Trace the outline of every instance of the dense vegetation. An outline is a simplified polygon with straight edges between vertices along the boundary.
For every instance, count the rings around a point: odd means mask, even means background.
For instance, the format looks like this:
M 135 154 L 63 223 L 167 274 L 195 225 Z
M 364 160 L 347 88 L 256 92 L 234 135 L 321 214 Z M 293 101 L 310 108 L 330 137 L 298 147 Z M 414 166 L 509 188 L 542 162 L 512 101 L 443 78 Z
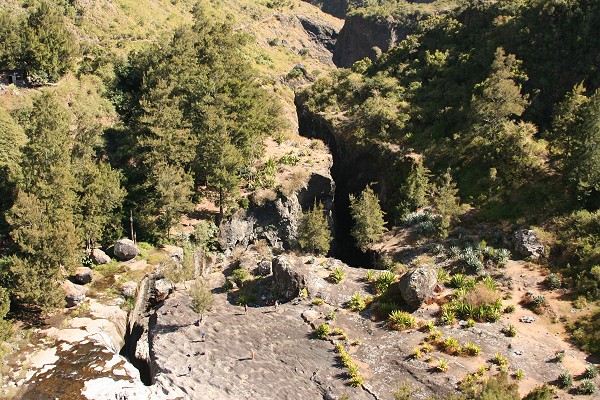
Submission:
M 236 200 L 243 170 L 249 168 L 262 153 L 264 137 L 277 132 L 282 125 L 278 103 L 262 85 L 251 65 L 242 54 L 249 37 L 234 32 L 229 24 L 215 22 L 200 3 L 193 11 L 194 25 L 179 27 L 159 42 L 147 44 L 142 50 L 132 52 L 126 60 L 97 58 L 95 62 L 78 58 L 77 39 L 69 30 L 68 6 L 42 1 L 15 15 L 2 10 L 2 68 L 23 68 L 35 84 L 60 81 L 57 85 L 8 100 L 0 110 L 0 168 L 7 178 L 0 182 L 1 199 L 0 317 L 5 317 L 10 306 L 54 307 L 63 304 L 60 282 L 86 259 L 85 251 L 95 246 L 106 247 L 122 234 L 130 209 L 135 217 L 138 238 L 155 241 L 168 239 L 170 229 L 201 195 L 213 197 L 220 206 L 222 218 L 226 206 Z M 115 72 L 106 73 L 108 66 Z

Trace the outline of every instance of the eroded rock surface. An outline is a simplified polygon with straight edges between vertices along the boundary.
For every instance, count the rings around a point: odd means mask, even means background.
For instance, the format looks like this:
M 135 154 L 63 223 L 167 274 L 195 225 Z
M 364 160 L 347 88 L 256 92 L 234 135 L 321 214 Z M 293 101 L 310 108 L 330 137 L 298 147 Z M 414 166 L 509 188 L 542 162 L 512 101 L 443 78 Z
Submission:
M 537 259 L 545 255 L 545 249 L 543 244 L 535 232 L 535 231 L 527 229 L 523 229 L 515 232 L 514 235 L 514 241 L 515 251 L 520 255 L 526 258 Z

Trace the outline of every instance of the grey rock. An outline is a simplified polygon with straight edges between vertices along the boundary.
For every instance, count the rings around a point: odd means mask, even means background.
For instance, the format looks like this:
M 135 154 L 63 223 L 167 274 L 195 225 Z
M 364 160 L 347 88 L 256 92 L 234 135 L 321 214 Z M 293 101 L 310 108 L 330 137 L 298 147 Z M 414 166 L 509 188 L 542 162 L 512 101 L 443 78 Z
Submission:
M 85 284 L 90 283 L 93 279 L 93 272 L 91 268 L 87 267 L 80 267 L 75 270 L 75 272 L 73 276 L 71 276 L 71 280 L 75 283 L 80 284 Z
M 413 310 L 418 309 L 426 299 L 433 295 L 437 282 L 437 274 L 435 270 L 429 266 L 423 265 L 403 275 L 398 284 L 400 294 L 408 306 Z
M 136 282 L 132 281 L 126 281 L 128 282 L 124 282 L 121 286 L 121 292 L 125 297 L 130 298 L 134 298 L 137 292 L 138 285 Z
M 387 51 L 399 43 L 406 38 L 408 34 L 412 33 L 416 27 L 416 18 L 410 16 L 400 23 L 391 17 L 384 20 L 367 19 L 359 15 L 353 15 L 346 18 L 343 28 L 340 30 L 333 53 L 333 61 L 336 66 L 346 68 L 351 67 L 354 62 L 367 58 L 373 60 L 377 59 L 380 54 Z
M 272 264 L 274 289 L 280 297 L 286 300 L 291 300 L 299 296 L 300 292 L 306 287 L 308 271 L 307 267 L 303 264 L 299 258 L 285 255 L 281 255 L 274 258 Z
M 155 280 L 153 293 L 151 294 L 153 302 L 159 303 L 165 300 L 174 289 L 174 284 L 169 280 L 165 278 L 161 279 Z
M 116 240 L 113 251 L 116 258 L 122 261 L 130 260 L 137 256 L 140 252 L 139 248 L 136 245 L 132 240 L 128 239 L 121 239 L 117 241 Z
M 169 254 L 173 260 L 180 263 L 183 262 L 184 255 L 184 251 L 183 248 L 177 246 L 169 245 L 163 245 L 163 250 Z
M 267 276 L 271 274 L 272 272 L 272 261 L 265 259 L 264 259 L 259 262 L 258 267 L 258 271 L 260 276 Z
M 100 249 L 97 248 L 93 249 L 91 254 L 95 264 L 100 265 L 106 264 L 110 262 L 111 258 L 103 251 Z
M 537 259 L 545 255 L 545 250 L 544 246 L 535 232 L 536 231 L 525 229 L 515 231 L 514 236 L 514 243 L 515 251 L 522 256 L 526 258 Z
M 76 285 L 70 281 L 66 281 L 62 284 L 62 288 L 65 293 L 65 299 L 67 308 L 75 307 L 85 300 L 88 288 L 81 285 Z

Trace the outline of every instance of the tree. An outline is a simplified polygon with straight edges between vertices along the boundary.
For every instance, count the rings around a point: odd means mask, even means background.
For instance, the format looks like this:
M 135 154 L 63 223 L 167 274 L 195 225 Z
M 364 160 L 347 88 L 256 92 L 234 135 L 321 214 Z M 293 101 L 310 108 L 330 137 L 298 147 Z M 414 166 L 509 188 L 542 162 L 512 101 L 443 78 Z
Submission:
M 324 209 L 323 204 L 315 202 L 312 208 L 303 213 L 298 229 L 298 234 L 297 241 L 301 249 L 312 254 L 323 255 L 329 251 L 330 245 L 332 238 L 328 221 L 324 213 Z
M 77 45 L 75 37 L 67 28 L 64 17 L 58 8 L 48 1 L 43 0 L 37 8 L 29 14 L 24 30 L 24 41 L 25 49 L 23 57 L 23 61 L 28 75 L 42 83 L 46 81 L 55 82 L 71 68 L 74 57 L 76 53 Z
M 153 179 L 155 186 L 155 202 L 156 206 L 158 227 L 169 236 L 170 228 L 175 225 L 183 214 L 191 209 L 193 205 L 191 201 L 191 197 L 193 193 L 193 181 L 192 177 L 179 167 L 166 164 L 159 166 L 155 169 Z
M 576 85 L 573 89 L 559 105 L 554 118 L 551 137 L 552 141 L 552 147 L 555 165 L 562 170 L 563 174 L 570 186 L 576 188 L 581 197 L 585 197 L 593 190 L 600 191 L 600 90 L 598 90 L 589 97 L 585 95 L 583 85 Z
M 198 326 L 202 320 L 204 312 L 208 311 L 212 305 L 213 301 L 213 296 L 211 292 L 204 284 L 200 279 L 196 279 L 196 280 L 191 286 L 189 290 L 189 294 L 191 299 L 191 308 L 198 316 Z
M 439 233 L 442 238 L 444 238 L 448 235 L 448 231 L 452 223 L 461 212 L 460 201 L 459 197 L 457 196 L 458 190 L 453 180 L 449 168 L 444 175 L 440 183 L 436 188 L 432 200 L 435 210 L 441 215 L 441 219 L 439 227 Z
M 69 131 L 70 115 L 53 92 L 45 92 L 34 99 L 30 121 L 26 130 L 29 141 L 24 149 L 22 162 L 23 178 L 18 187 L 18 193 L 14 204 L 5 217 L 11 228 L 11 236 L 18 250 L 10 265 L 11 280 L 14 284 L 12 293 L 24 301 L 44 306 L 58 305 L 57 289 L 63 268 L 68 271 L 76 265 L 79 245 L 79 233 L 76 227 L 74 211 L 77 203 L 77 195 L 75 191 L 75 181 L 71 168 L 70 150 L 72 146 L 72 141 Z
M 377 195 L 373 191 L 369 184 L 361 193 L 358 198 L 350 194 L 350 210 L 354 223 L 351 233 L 355 239 L 360 250 L 364 252 L 368 251 L 376 240 L 386 231 L 384 217 L 384 213 L 381 209 Z
M 396 206 L 397 212 L 397 217 L 401 218 L 408 213 L 413 211 L 428 204 L 427 196 L 430 189 L 429 184 L 430 171 L 425 167 L 422 158 L 416 158 L 410 165 L 410 170 L 406 179 L 400 187 L 398 193 L 399 200 Z
M 12 69 L 17 67 L 21 54 L 21 44 L 22 40 L 21 35 L 20 22 L 14 15 L 14 13 L 8 10 L 2 10 L 0 13 L 0 69 Z

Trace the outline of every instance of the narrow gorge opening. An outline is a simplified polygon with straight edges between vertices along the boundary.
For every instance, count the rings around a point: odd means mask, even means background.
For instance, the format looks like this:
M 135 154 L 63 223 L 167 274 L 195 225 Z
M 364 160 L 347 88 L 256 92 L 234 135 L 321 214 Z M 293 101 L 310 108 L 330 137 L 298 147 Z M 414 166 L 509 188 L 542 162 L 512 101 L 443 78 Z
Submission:
M 363 164 L 370 164 L 368 157 L 353 155 L 352 163 L 356 162 L 355 168 L 350 166 L 348 160 L 344 160 L 344 156 L 330 127 L 321 119 L 311 114 L 304 109 L 297 95 L 295 101 L 298 118 L 299 134 L 304 137 L 320 139 L 327 145 L 332 156 L 333 165 L 330 172 L 335 183 L 334 208 L 334 241 L 331 251 L 331 255 L 349 265 L 355 267 L 374 268 L 374 261 L 372 253 L 363 253 L 357 246 L 351 233 L 353 224 L 350 208 L 349 194 L 356 194 L 363 188 L 359 186 L 364 179 L 353 172 Z
M 127 359 L 140 373 L 140 380 L 147 386 L 152 385 L 152 377 L 150 365 L 146 360 L 136 357 L 136 349 L 138 342 L 142 336 L 144 329 L 143 327 L 136 324 L 134 324 L 130 331 L 129 327 L 124 338 L 124 344 L 119 354 Z

